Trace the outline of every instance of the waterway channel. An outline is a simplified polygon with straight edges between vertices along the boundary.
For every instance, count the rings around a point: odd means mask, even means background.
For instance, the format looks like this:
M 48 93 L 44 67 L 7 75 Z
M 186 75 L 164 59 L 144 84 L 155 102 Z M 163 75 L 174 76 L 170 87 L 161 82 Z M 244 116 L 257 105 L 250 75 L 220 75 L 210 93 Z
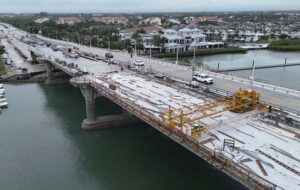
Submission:
M 70 85 L 61 85 L 47 86 L 43 84 L 32 83 L 28 84 L 5 84 L 9 108 L 0 113 L 0 189 L 11 190 L 61 190 L 142 190 L 163 190 L 170 189 L 174 190 L 191 189 L 212 190 L 245 189 L 244 187 L 212 167 L 204 161 L 146 124 L 94 131 L 84 131 L 80 129 L 81 122 L 85 116 L 84 100 L 79 90 L 74 88 Z M 99 98 L 97 102 L 97 115 L 103 115 L 120 112 L 120 108 L 105 98 Z

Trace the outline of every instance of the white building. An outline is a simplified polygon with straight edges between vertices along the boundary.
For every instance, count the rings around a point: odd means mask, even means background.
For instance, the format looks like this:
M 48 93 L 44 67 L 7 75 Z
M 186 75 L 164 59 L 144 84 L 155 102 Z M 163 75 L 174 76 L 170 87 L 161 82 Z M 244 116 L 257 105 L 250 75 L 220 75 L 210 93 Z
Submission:
M 188 28 L 184 28 L 177 31 L 171 29 L 163 30 L 164 34 L 163 35 L 166 39 L 165 48 L 166 52 L 170 52 L 183 51 L 188 51 L 204 49 L 215 48 L 223 48 L 225 43 L 221 42 L 206 42 L 206 35 L 203 34 L 201 30 L 197 28 L 193 29 Z
M 57 21 L 57 24 L 61 24 L 74 25 L 74 24 L 82 22 L 82 19 L 80 17 L 70 16 L 68 17 L 59 17 Z
M 128 20 L 126 17 L 122 16 L 107 16 L 103 17 L 104 16 L 100 17 L 94 17 L 93 20 L 97 22 L 102 22 L 108 24 L 127 24 Z
M 168 19 L 168 22 L 173 24 L 177 24 L 178 25 L 182 23 L 178 20 L 174 19 Z
M 46 17 L 42 17 L 37 19 L 33 22 L 40 24 L 48 21 L 50 20 L 50 19 Z
M 158 25 L 162 25 L 161 20 L 161 18 L 157 17 L 152 17 L 150 18 L 145 19 L 141 21 L 140 20 L 140 24 L 145 24 Z

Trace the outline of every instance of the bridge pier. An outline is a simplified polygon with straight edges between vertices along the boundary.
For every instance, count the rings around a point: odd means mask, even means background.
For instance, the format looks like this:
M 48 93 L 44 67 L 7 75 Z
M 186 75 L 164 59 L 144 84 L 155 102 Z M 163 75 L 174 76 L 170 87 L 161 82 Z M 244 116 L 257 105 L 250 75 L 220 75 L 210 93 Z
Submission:
M 47 78 L 49 81 L 53 80 L 53 67 L 51 63 L 49 62 L 45 62 L 46 66 Z
M 101 94 L 97 93 L 94 88 L 89 85 L 88 83 L 77 81 L 71 79 L 71 84 L 76 87 L 80 87 L 82 93 L 85 99 L 86 117 L 83 121 L 81 125 L 81 128 L 85 130 L 94 130 L 107 128 L 118 127 L 129 125 L 133 125 L 139 123 L 141 123 L 141 120 L 127 111 L 127 110 L 123 109 L 123 112 L 120 114 L 115 114 L 106 116 L 96 117 L 95 110 L 95 101 L 97 97 L 101 96 Z
M 87 85 L 85 86 L 80 87 L 82 93 L 85 99 L 86 109 L 86 119 L 82 122 L 85 123 L 94 123 L 96 121 L 95 112 L 95 93 L 93 88 Z
M 45 83 L 49 85 L 54 84 L 63 84 L 68 83 L 70 78 L 69 77 L 67 74 L 62 71 L 60 72 L 53 72 L 55 71 L 55 67 L 54 66 L 51 62 L 47 61 L 42 61 L 42 63 L 46 65 L 46 70 L 47 78 L 45 82 Z

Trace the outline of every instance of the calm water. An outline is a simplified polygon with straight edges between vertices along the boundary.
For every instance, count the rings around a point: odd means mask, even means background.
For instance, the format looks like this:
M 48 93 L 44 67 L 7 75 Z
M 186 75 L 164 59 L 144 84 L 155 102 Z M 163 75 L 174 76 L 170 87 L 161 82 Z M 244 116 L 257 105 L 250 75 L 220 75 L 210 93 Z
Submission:
M 286 57 L 288 63 L 300 63 L 300 52 L 280 52 L 265 50 L 252 50 L 254 51 L 249 51 L 245 54 L 227 54 L 208 56 L 196 57 L 195 61 L 198 64 L 207 64 L 213 68 L 217 68 L 219 63 L 221 69 L 247 67 L 252 66 L 253 59 L 257 66 L 261 65 L 284 64 Z M 277 68 L 256 70 L 254 76 L 257 78 L 262 79 L 267 81 L 271 81 L 277 84 L 282 85 L 295 87 L 300 89 L 300 66 L 293 66 L 295 67 Z M 249 77 L 252 71 L 238 71 L 233 74 L 244 77 Z M 189 58 L 183 58 L 181 59 L 192 63 L 193 58 L 191 57 Z
M 37 84 L 23 84 L 21 85 L 6 85 L 9 108 L 0 114 L 0 189 L 11 190 L 61 190 L 142 190 L 163 190 L 170 189 L 174 190 L 191 189 L 203 190 L 224 189 L 244 189 L 241 185 L 211 167 L 199 158 L 147 125 L 132 126 L 121 128 L 115 128 L 91 132 L 80 130 L 80 124 L 85 115 L 83 98 L 79 91 L 69 85 L 49 86 Z M 97 100 L 97 115 L 121 112 L 120 108 L 104 98 Z

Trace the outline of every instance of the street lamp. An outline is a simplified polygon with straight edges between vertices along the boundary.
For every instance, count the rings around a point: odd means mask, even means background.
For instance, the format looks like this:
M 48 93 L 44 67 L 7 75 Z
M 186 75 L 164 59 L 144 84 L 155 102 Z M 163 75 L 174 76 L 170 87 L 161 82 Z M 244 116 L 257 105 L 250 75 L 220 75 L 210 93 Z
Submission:
M 153 70 L 152 65 L 152 42 L 150 39 L 150 58 L 149 56 L 150 60 L 150 73 L 152 73 L 152 68 Z
M 135 58 L 137 55 L 137 43 L 136 39 L 134 40 L 135 44 Z
M 194 49 L 194 54 L 192 68 L 192 81 L 193 79 L 193 78 L 195 70 L 195 64 L 196 50 L 196 46 L 194 46 L 193 51 Z
M 179 53 L 179 45 L 177 45 L 176 59 L 176 65 L 178 65 L 178 61 Z

